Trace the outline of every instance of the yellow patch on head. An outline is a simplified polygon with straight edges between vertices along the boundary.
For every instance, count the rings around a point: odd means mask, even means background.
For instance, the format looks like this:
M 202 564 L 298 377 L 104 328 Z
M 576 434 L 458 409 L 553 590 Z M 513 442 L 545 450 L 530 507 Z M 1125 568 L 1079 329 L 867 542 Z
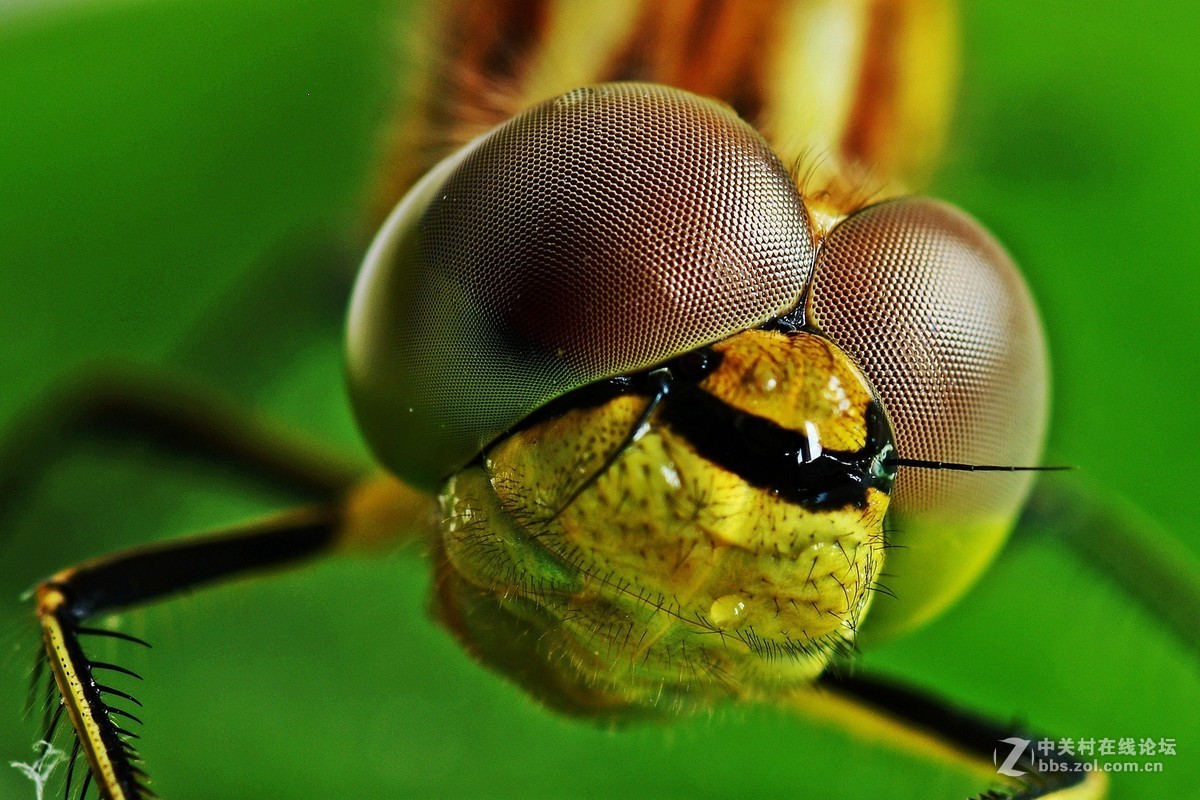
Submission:
M 651 397 L 615 388 L 611 397 L 537 422 L 510 435 L 447 483 L 442 495 L 444 552 L 455 579 L 470 587 L 471 619 L 447 608 L 442 615 L 485 661 L 516 678 L 549 704 L 575 711 L 693 704 L 722 696 L 753 697 L 813 680 L 835 655 L 851 649 L 883 560 L 882 523 L 889 496 L 878 488 L 863 488 L 860 502 L 824 505 L 800 502 L 787 490 L 744 475 L 740 464 L 712 454 L 745 445 L 721 440 L 733 429 L 719 425 L 677 428 L 677 411 L 690 398 L 673 388 L 644 421 Z M 786 334 L 753 330 L 713 345 L 714 367 L 689 389 L 705 395 L 714 414 L 803 438 L 811 452 L 860 450 L 868 441 L 868 411 L 873 395 L 855 366 L 833 344 L 811 333 Z M 534 629 L 523 640 L 552 662 L 553 677 L 521 667 L 529 659 L 487 632 L 510 629 L 513 618 Z M 442 602 L 463 603 L 462 587 Z M 695 437 L 718 437 L 698 445 Z

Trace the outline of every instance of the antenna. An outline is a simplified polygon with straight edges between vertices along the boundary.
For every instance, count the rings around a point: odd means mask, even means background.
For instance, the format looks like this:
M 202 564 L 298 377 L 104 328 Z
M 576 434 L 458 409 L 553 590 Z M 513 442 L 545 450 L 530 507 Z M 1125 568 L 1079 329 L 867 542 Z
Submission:
M 1020 466 L 998 465 L 981 465 L 895 457 L 884 460 L 885 466 L 896 467 L 900 466 L 926 469 L 963 471 L 976 472 L 1019 472 L 1030 471 L 1043 472 L 1066 471 L 1075 469 L 1075 467 L 1062 465 L 1050 466 Z

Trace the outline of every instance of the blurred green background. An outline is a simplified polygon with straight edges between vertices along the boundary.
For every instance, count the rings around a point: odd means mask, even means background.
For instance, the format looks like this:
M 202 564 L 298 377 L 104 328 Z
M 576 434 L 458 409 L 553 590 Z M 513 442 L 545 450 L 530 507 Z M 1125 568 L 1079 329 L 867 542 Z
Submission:
M 100 359 L 156 364 L 218 384 L 268 414 L 350 449 L 359 448 L 342 395 L 336 317 L 350 266 L 316 245 L 328 236 L 351 242 L 373 153 L 403 75 L 405 9 L 383 1 L 107 2 L 0 5 L 0 431 L 55 382 Z M 736 710 L 674 725 L 613 732 L 553 717 L 474 664 L 426 618 L 427 568 L 417 556 L 345 560 L 259 582 L 235 584 L 124 616 L 122 627 L 155 643 L 151 654 L 101 646 L 97 653 L 144 673 L 144 754 L 157 789 L 169 800 L 189 798 L 737 796 L 952 797 L 970 790 L 971 781 L 771 709 Z M 1200 13 L 1191 5 L 985 3 L 966 7 L 962 97 L 944 166 L 932 190 L 984 219 L 1024 266 L 1045 313 L 1057 381 L 1049 460 L 1080 465 L 1072 476 L 1130 499 L 1200 555 L 1199 502 L 1185 458 L 1200 450 L 1192 411 L 1197 383 L 1197 270 Z M 1162 774 L 1117 776 L 1114 797 L 1192 797 L 1200 784 L 1200 668 L 1137 609 L 1051 541 L 1017 547 L 955 611 L 924 632 L 864 655 L 865 665 L 1065 738 L 1175 737 L 1179 747 Z M 52 469 L 27 507 L 6 510 L 0 554 L 0 762 L 28 759 L 37 730 L 19 714 L 38 636 L 16 594 L 56 567 L 121 546 L 236 521 L 270 507 L 267 498 L 236 490 L 228 479 L 140 452 L 88 446 Z M 0 798 L 33 798 L 33 788 L 14 771 L 0 768 Z

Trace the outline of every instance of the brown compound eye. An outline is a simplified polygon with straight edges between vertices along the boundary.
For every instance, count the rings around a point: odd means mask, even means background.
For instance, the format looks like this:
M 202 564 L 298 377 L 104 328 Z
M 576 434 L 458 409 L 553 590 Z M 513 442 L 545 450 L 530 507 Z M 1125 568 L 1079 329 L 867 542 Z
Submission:
M 431 266 L 453 272 L 466 289 L 469 309 L 485 313 L 498 331 L 548 353 L 561 352 L 574 368 L 593 378 L 654 363 L 761 321 L 766 310 L 794 305 L 810 273 L 813 245 L 803 205 L 790 177 L 763 139 L 725 106 L 672 89 L 638 84 L 620 84 L 579 89 L 520 116 L 499 130 L 456 171 L 426 210 L 423 225 Z
M 897 450 L 903 458 L 990 465 L 1036 465 L 1045 429 L 1048 386 L 1046 356 L 1039 317 L 1024 280 L 1004 250 L 976 221 L 951 206 L 924 198 L 903 198 L 863 208 L 834 227 L 824 241 L 815 268 L 809 308 L 815 324 L 856 360 L 877 390 L 894 427 Z M 943 519 L 1012 518 L 1028 491 L 1030 474 L 969 473 L 902 467 L 893 492 L 892 510 L 911 517 L 937 515 Z
M 811 275 L 815 246 L 805 206 L 788 171 L 759 134 L 724 105 L 664 86 L 630 83 L 584 87 L 534 107 L 472 143 L 436 168 L 403 199 L 372 246 L 355 290 L 349 324 L 348 373 L 356 414 L 374 451 L 397 475 L 428 489 L 475 456 L 485 445 L 545 403 L 587 383 L 647 367 L 763 322 L 797 305 Z

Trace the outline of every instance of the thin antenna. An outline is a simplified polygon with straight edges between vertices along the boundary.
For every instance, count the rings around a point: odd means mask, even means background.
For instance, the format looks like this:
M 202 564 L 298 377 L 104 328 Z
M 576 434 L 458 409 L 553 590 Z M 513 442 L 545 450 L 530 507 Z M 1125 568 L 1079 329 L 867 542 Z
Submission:
M 901 466 L 927 469 L 978 472 L 1019 472 L 1030 471 L 1043 472 L 1066 471 L 1075 469 L 1075 467 L 1062 465 L 1048 466 L 1019 466 L 997 465 L 981 465 L 895 457 L 885 460 L 885 465 L 897 467 Z
M 628 434 L 618 447 L 609 453 L 603 464 L 575 489 L 567 499 L 553 515 L 550 519 L 555 520 L 585 491 L 618 460 L 641 435 L 650 418 L 670 389 L 672 376 L 668 368 L 658 368 L 647 374 L 653 380 L 654 392 Z

